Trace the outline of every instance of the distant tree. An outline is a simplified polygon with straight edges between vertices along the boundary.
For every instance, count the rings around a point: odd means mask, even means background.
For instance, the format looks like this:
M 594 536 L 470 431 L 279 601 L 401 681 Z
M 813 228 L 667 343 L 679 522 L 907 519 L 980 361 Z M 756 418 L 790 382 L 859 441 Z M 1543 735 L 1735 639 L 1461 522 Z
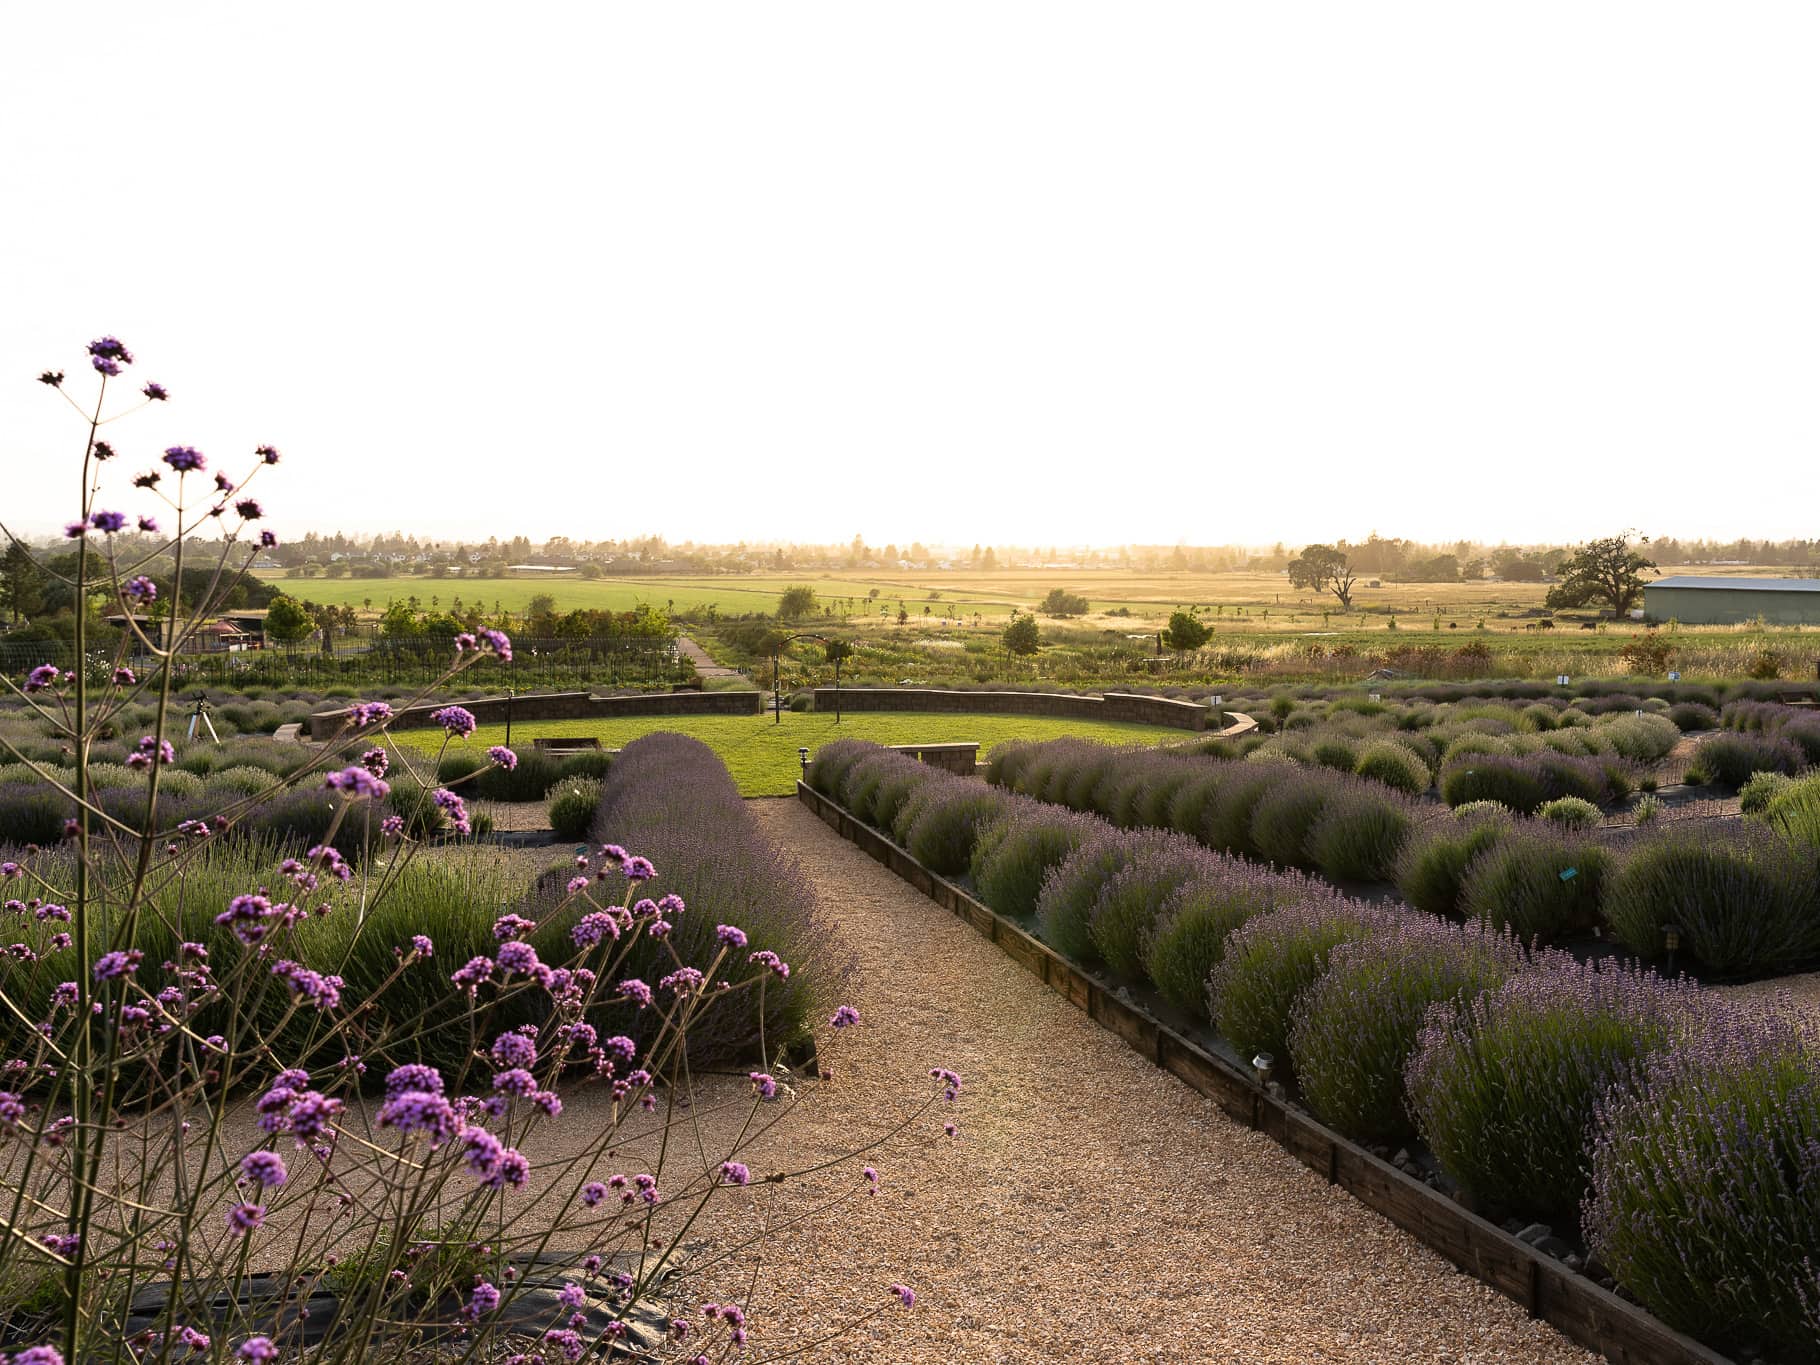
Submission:
M 12 625 L 18 625 L 22 617 L 31 617 L 43 608 L 44 576 L 33 557 L 22 543 L 13 539 L 0 559 L 0 607 L 8 611 Z
M 1306 547 L 1299 556 L 1288 563 L 1287 572 L 1292 584 L 1299 589 L 1332 592 L 1345 610 L 1350 610 L 1353 591 L 1358 575 L 1344 550 L 1330 545 L 1314 544 Z
M 1560 581 L 1549 589 L 1544 605 L 1551 610 L 1579 607 L 1592 603 L 1604 603 L 1616 617 L 1628 612 L 1640 600 L 1645 584 L 1644 572 L 1655 572 L 1657 565 L 1632 546 L 1628 533 L 1587 542 L 1579 547 L 1556 569 Z M 1639 542 L 1647 545 L 1647 536 Z
M 1163 641 L 1166 646 L 1177 651 L 1190 651 L 1200 648 L 1212 634 L 1210 628 L 1199 619 L 1199 607 L 1177 609 L 1170 617 Z
M 813 588 L 799 585 L 786 588 L 780 597 L 777 612 L 778 620 L 798 620 L 814 614 L 817 606 L 817 595 Z
M 1050 590 L 1038 608 L 1043 614 L 1055 617 L 1064 617 L 1084 615 L 1091 609 L 1088 599 L 1083 596 L 1072 594 L 1062 588 L 1058 587 Z
M 1547 564 L 1544 558 L 1514 549 L 1506 549 L 1495 552 L 1492 561 L 1492 570 L 1500 580 L 1512 582 L 1540 582 L 1547 574 Z
M 279 596 L 270 603 L 266 620 L 266 635 L 278 643 L 291 644 L 307 638 L 317 627 L 312 613 L 301 602 L 287 596 Z
M 554 616 L 557 609 L 556 597 L 548 593 L 536 593 L 528 600 L 527 613 L 530 618 L 535 619 Z
M 900 602 L 899 610 L 897 614 L 897 622 L 900 627 L 907 623 L 909 614 L 904 603 Z
M 1401 576 L 1406 582 L 1454 582 L 1460 579 L 1460 565 L 1456 556 L 1451 554 L 1442 554 L 1412 562 L 1404 569 Z
M 1026 616 L 1015 614 L 1002 632 L 1002 641 L 1009 652 L 1016 655 L 1032 655 L 1038 652 L 1041 644 L 1040 628 L 1034 614 Z
M 851 658 L 854 652 L 852 645 L 846 641 L 838 639 L 830 639 L 825 645 L 825 657 L 827 662 L 831 664 L 839 663 Z

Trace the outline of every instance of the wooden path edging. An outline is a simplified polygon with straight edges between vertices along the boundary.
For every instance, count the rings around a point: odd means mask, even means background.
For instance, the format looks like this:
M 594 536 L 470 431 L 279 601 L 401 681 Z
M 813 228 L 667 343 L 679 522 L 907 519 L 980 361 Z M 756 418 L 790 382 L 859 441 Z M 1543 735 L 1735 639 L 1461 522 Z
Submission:
M 1614 1365 L 1736 1365 L 1727 1357 L 1666 1325 L 1652 1315 L 1527 1244 L 1269 1093 L 1248 1074 L 1117 996 L 1048 947 L 944 877 L 930 871 L 883 834 L 858 820 L 836 803 L 799 780 L 798 799 L 839 834 L 916 889 L 961 918 L 1043 982 L 1155 1064 L 1211 1100 L 1230 1117 L 1274 1139 L 1294 1157 L 1464 1271 L 1513 1300 L 1581 1346 L 1601 1353 Z

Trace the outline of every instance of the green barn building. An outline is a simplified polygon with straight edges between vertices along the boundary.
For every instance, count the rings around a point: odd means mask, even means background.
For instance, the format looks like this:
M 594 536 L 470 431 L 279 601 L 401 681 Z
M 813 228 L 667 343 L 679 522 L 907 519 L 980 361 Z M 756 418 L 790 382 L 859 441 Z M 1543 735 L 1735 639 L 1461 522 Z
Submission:
M 1645 584 L 1644 615 L 1649 621 L 1664 622 L 1673 619 L 1685 624 L 1739 624 L 1761 619 L 1768 625 L 1820 625 L 1820 579 L 1682 576 L 1670 576 Z

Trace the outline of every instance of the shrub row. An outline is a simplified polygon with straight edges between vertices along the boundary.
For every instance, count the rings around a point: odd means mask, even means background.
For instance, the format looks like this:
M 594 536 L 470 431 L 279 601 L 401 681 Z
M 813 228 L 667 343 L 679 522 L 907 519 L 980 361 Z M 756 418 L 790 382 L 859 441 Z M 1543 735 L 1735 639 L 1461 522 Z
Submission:
M 655 863 L 658 876 L 639 890 L 641 896 L 679 895 L 689 909 L 673 916 L 669 941 L 642 936 L 626 962 L 626 971 L 652 985 L 684 963 L 705 963 L 715 957 L 717 922 L 738 925 L 750 942 L 722 972 L 732 982 L 754 979 L 750 1008 L 716 1007 L 690 1028 L 691 1063 L 749 1057 L 758 1051 L 761 1033 L 770 1054 L 807 1031 L 816 1014 L 830 1007 L 846 981 L 850 963 L 836 956 L 825 915 L 799 862 L 762 831 L 721 760 L 700 740 L 672 733 L 653 733 L 627 744 L 605 777 L 590 831 L 595 841 L 635 850 Z M 569 869 L 556 869 L 542 878 L 525 914 L 540 921 L 533 943 L 563 942 L 579 911 L 553 908 L 563 901 Z M 619 1017 L 602 1020 L 602 1031 L 629 1034 L 642 1046 L 658 1025 L 647 1013 L 616 1006 Z M 751 952 L 773 951 L 794 969 L 782 980 L 744 960 Z
M 1517 939 L 1485 923 L 1460 926 L 1346 899 L 1329 887 L 1215 852 L 1171 829 L 1130 828 L 997 792 L 998 814 L 977 822 L 970 868 L 985 900 L 1010 914 L 1035 910 L 1047 941 L 1065 954 L 1153 984 L 1172 1003 L 1199 1010 L 1244 1057 L 1267 1054 L 1321 1120 L 1362 1141 L 1425 1140 L 1444 1172 L 1488 1212 L 1563 1221 L 1582 1211 L 1585 1240 L 1626 1289 L 1667 1322 L 1724 1346 L 1743 1338 L 1798 1353 L 1820 1334 L 1820 1198 L 1820 1064 L 1799 1034 L 1639 968 L 1525 951 Z M 1529 869 L 1588 854 L 1570 833 L 1493 808 L 1465 811 L 1404 858 L 1434 909 L 1459 897 L 1545 897 L 1592 874 L 1532 876 Z M 1006 753 L 993 774 L 1003 784 L 1063 792 L 1074 786 L 1130 813 L 1144 804 L 1113 779 L 1117 758 L 1087 777 L 1032 746 Z M 837 801 L 869 755 L 856 744 L 818 758 L 809 781 Z M 1234 775 L 1284 779 L 1280 765 L 1225 764 Z M 1751 854 L 1772 863 L 1794 845 L 1758 841 Z M 1176 806 L 1194 784 L 1161 767 Z M 1652 905 L 1667 888 L 1637 884 L 1625 894 Z M 1301 819 L 1292 800 L 1275 816 L 1288 828 Z M 934 793 L 952 784 L 926 776 L 915 790 Z
M 1122 828 L 1165 828 L 1215 851 L 1323 874 L 1336 881 L 1373 881 L 1385 877 L 1416 811 L 1409 797 L 1382 784 L 1321 768 L 1302 768 L 1282 756 L 1233 762 L 1151 749 L 1121 749 L 1082 741 L 1064 740 L 1043 743 L 1014 743 L 996 749 L 988 773 L 988 782 L 1038 799 L 1098 814 Z

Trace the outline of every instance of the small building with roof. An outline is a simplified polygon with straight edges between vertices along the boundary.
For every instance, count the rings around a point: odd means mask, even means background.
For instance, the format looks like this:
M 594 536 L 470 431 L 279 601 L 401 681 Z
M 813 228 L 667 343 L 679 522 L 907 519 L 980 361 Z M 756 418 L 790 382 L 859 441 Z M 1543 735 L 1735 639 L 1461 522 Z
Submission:
M 1669 576 L 1646 583 L 1644 591 L 1644 618 L 1661 623 L 1672 619 L 1684 624 L 1740 624 L 1759 620 L 1772 625 L 1820 625 L 1820 578 L 1774 578 L 1715 576 Z

